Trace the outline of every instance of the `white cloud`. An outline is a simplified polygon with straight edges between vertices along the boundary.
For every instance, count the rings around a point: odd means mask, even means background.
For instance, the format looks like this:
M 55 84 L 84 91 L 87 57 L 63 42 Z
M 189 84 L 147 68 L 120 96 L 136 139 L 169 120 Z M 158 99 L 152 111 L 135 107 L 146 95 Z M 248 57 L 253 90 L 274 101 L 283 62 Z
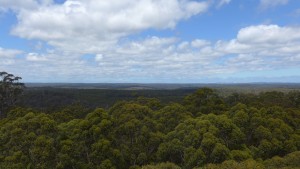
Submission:
M 9 9 L 13 10 L 17 12 L 21 10 L 25 10 L 25 9 L 29 10 L 33 10 L 38 8 L 40 4 L 41 5 L 48 5 L 53 4 L 53 1 L 51 0 L 0 0 L 0 11 L 5 11 Z
M 232 1 L 230 0 L 220 0 L 217 5 L 217 8 L 219 8 L 230 3 Z
M 34 0 L 0 0 L 0 8 L 5 9 L 14 9 L 16 10 L 22 8 L 27 8 L 25 9 L 37 7 L 37 2 Z
M 185 41 L 183 42 L 181 42 L 178 46 L 179 51 L 180 50 L 184 50 L 189 48 L 190 46 L 189 42 Z
M 203 47 L 197 48 L 193 47 L 193 41 L 180 42 L 177 38 L 169 38 L 149 37 L 145 39 L 137 41 L 131 41 L 116 45 L 112 49 L 108 49 L 100 54 L 96 54 L 93 60 L 89 61 L 84 59 L 78 54 L 57 51 L 43 55 L 48 60 L 45 62 L 35 62 L 27 60 L 16 60 L 18 63 L 12 63 L 19 66 L 14 68 L 17 73 L 22 74 L 31 78 L 40 75 L 39 80 L 45 77 L 45 81 L 71 81 L 104 82 L 136 82 L 135 79 L 145 79 L 149 81 L 162 80 L 171 78 L 188 79 L 192 79 L 196 80 L 205 77 L 211 77 L 238 72 L 248 71 L 269 70 L 281 68 L 298 67 L 300 63 L 299 54 L 300 44 L 300 40 L 295 39 L 291 39 L 289 44 L 279 43 L 272 47 L 272 42 L 266 41 L 265 44 L 270 42 L 270 45 L 265 45 L 261 46 L 252 42 L 252 40 L 240 42 L 236 39 L 225 41 L 219 41 L 215 43 L 207 41 Z M 49 79 L 53 74 L 57 75 L 55 79 Z M 6 70 L 10 70 L 7 64 Z M 31 69 L 25 69 L 30 65 Z M 289 27 L 279 27 L 283 29 Z
M 289 1 L 290 0 L 260 0 L 260 3 L 259 8 L 263 10 L 268 8 L 272 8 L 278 6 L 287 4 Z
M 233 68 L 234 66 L 237 71 L 240 70 L 246 70 L 244 69 L 255 71 L 265 69 L 269 68 L 268 67 L 268 65 L 266 64 L 264 59 L 254 54 L 240 54 L 235 57 L 231 58 L 229 58 L 226 62 L 226 64 L 232 66 Z
M 237 38 L 239 42 L 246 43 L 257 43 L 261 44 L 266 43 L 264 44 L 284 43 L 288 43 L 296 40 L 300 40 L 300 31 L 299 27 L 281 27 L 277 25 L 259 25 L 257 26 L 252 26 L 241 29 L 238 34 Z
M 0 63 L 1 66 L 10 66 L 14 64 L 15 62 L 15 60 L 13 59 L 2 59 Z
M 47 61 L 48 59 L 44 56 L 42 56 L 37 53 L 28 53 L 26 57 L 27 60 L 30 61 L 36 62 Z
M 116 46 L 115 47 L 113 50 L 114 52 L 119 53 L 124 53 L 134 55 L 138 55 L 147 53 L 156 52 L 164 50 L 168 50 L 168 48 L 176 42 L 177 42 L 177 39 L 175 38 L 161 38 L 157 37 L 153 36 L 155 37 L 149 37 L 143 40 L 139 41 L 132 41 L 124 44 L 120 44 Z
M 125 44 L 121 44 L 112 51 L 106 51 L 105 57 L 100 57 L 96 56 L 95 59 L 99 64 L 99 68 L 105 72 L 110 72 L 111 75 L 115 73 L 124 73 L 128 76 L 133 77 L 131 76 L 145 77 L 152 76 L 157 77 L 180 76 L 184 77 L 188 74 L 190 75 L 199 74 L 197 73 L 204 74 L 208 71 L 199 71 L 202 67 L 202 65 L 207 65 L 214 57 L 207 55 L 202 54 L 203 51 L 197 50 L 192 50 L 191 42 L 180 42 L 179 44 L 177 38 L 170 38 L 148 37 L 142 41 L 138 41 L 130 42 Z
M 11 49 L 5 49 L 0 47 L 0 68 L 3 69 L 2 67 L 6 66 L 10 66 L 14 64 L 15 62 L 16 56 L 22 54 L 23 52 L 19 50 Z
M 206 40 L 199 39 L 195 39 L 197 40 L 193 40 L 191 43 L 191 46 L 195 48 L 200 48 L 210 45 L 210 42 Z
M 300 60 L 297 59 L 298 54 L 300 51 L 300 27 L 281 27 L 277 25 L 259 25 L 255 26 L 251 26 L 241 29 L 238 33 L 237 38 L 229 41 L 220 41 L 216 43 L 215 48 L 217 51 L 222 52 L 227 55 L 232 56 L 224 62 L 229 67 L 235 67 L 237 71 L 250 70 L 272 70 L 296 67 L 300 66 Z
M 95 61 L 101 61 L 103 59 L 103 55 L 101 54 L 97 54 L 95 57 Z
M 52 51 L 41 53 L 29 53 L 22 58 L 15 59 L 16 55 L 21 54 L 20 51 L 0 48 L 0 65 L 7 70 L 15 70 L 24 77 L 44 79 L 48 81 L 81 81 L 85 79 L 90 82 L 109 81 L 124 81 L 144 78 L 149 80 L 154 79 L 180 78 L 185 79 L 195 79 L 229 73 L 289 67 L 296 67 L 300 65 L 300 27 L 296 27 L 272 25 L 258 25 L 242 28 L 232 40 L 220 40 L 213 42 L 203 39 L 196 39 L 189 41 L 183 41 L 175 37 L 148 37 L 144 39 L 134 40 L 127 36 L 149 29 L 173 29 L 181 21 L 206 11 L 210 5 L 209 1 L 171 0 L 142 0 L 138 1 L 126 0 L 68 0 L 63 4 L 45 3 L 36 7 L 31 7 L 16 1 L 19 7 L 15 7 L 11 4 L 6 4 L 6 8 L 16 8 L 18 22 L 12 31 L 13 34 L 26 39 L 36 39 L 53 47 Z M 95 57 L 90 59 L 85 58 L 83 54 L 90 54 Z M 221 6 L 230 1 L 218 1 Z M 40 3 L 39 1 L 28 1 L 24 2 Z M 56 78 L 50 79 L 54 73 Z M 0 0 L 0 4 L 6 2 Z
M 13 49 L 5 49 L 0 47 L 0 58 L 12 58 L 16 56 L 17 55 L 22 53 L 22 51 Z
M 255 52 L 256 50 L 256 49 L 254 50 L 252 46 L 247 44 L 238 42 L 237 39 L 233 39 L 229 41 L 218 41 L 215 45 L 215 50 L 216 50 L 222 53 L 231 54 L 237 54 L 242 53 Z
M 175 27 L 178 22 L 189 18 L 195 15 L 203 13 L 208 9 L 209 5 L 208 1 L 172 0 L 141 0 L 137 1 L 127 0 L 67 0 L 64 4 L 60 5 L 55 4 L 49 5 L 43 5 L 34 10 L 23 10 L 18 13 L 18 23 L 12 31 L 13 34 L 26 39 L 36 39 L 46 41 L 51 45 L 66 50 L 71 50 L 87 52 L 100 52 L 116 43 L 121 38 L 148 29 L 171 29 Z
M 27 70 L 21 66 L 14 69 L 19 69 L 28 76 L 33 76 L 38 73 L 45 77 L 55 74 L 57 75 L 56 81 L 66 81 L 64 80 L 79 81 L 85 79 L 91 82 L 108 81 L 113 82 L 132 81 L 143 78 L 148 79 L 148 81 L 155 79 L 179 78 L 184 79 L 199 79 L 203 77 L 212 77 L 239 72 L 248 71 L 270 70 L 297 67 L 300 65 L 299 53 L 300 51 L 300 39 L 296 36 L 300 29 L 300 27 L 281 27 L 277 25 L 258 25 L 243 28 L 238 32 L 236 38 L 227 41 L 221 40 L 214 43 L 206 40 L 197 39 L 190 41 L 181 41 L 175 38 L 148 37 L 142 40 L 138 40 L 124 41 L 104 50 L 100 53 L 92 53 L 96 56 L 91 60 L 86 60 L 79 54 L 71 52 L 63 52 L 59 50 L 43 55 L 31 54 L 31 61 L 27 60 L 21 61 L 24 63 L 13 63 L 19 65 L 30 65 L 31 69 Z M 33 62 L 33 60 L 38 60 L 38 58 L 48 58 L 43 62 Z M 265 32 L 266 36 L 256 36 L 259 32 Z M 264 31 L 266 27 L 268 31 Z

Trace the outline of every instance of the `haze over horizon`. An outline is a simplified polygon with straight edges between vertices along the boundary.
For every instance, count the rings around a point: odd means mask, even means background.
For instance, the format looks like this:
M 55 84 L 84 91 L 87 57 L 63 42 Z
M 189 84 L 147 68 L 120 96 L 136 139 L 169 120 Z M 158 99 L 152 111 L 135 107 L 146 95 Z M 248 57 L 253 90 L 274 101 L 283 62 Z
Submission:
M 0 0 L 0 71 L 6 71 L 22 77 L 24 82 L 38 82 L 51 83 L 55 82 L 70 83 L 232 83 L 275 82 L 300 83 L 300 0 L 251 0 L 247 1 L 231 0 L 87 0 Z

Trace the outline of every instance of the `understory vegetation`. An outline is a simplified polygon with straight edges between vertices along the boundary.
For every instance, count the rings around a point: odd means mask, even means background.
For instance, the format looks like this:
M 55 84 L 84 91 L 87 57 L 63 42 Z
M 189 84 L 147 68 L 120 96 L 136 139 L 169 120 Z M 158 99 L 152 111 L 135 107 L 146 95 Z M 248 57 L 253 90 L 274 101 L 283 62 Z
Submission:
M 159 99 L 153 98 L 140 97 L 132 101 L 120 101 L 107 108 L 97 108 L 93 110 L 77 104 L 65 107 L 58 111 L 49 112 L 36 109 L 17 107 L 10 108 L 0 122 L 0 168 L 11 169 L 26 168 L 31 169 L 92 169 L 96 168 L 101 169 L 175 169 L 179 168 L 188 169 L 196 168 L 215 169 L 224 168 L 229 169 L 256 169 L 300 168 L 300 91 L 293 91 L 288 93 L 274 92 L 266 92 L 255 95 L 235 93 L 223 98 L 214 90 L 207 88 L 202 88 L 185 97 L 182 101 L 163 103 Z

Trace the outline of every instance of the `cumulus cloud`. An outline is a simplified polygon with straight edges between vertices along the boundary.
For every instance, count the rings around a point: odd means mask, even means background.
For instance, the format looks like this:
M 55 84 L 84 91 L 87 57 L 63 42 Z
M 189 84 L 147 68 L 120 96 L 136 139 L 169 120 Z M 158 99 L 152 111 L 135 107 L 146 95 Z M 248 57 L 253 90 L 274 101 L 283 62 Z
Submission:
M 272 8 L 278 6 L 287 4 L 289 1 L 290 0 L 260 0 L 260 3 L 259 8 L 263 10 L 265 9 Z
M 118 42 L 120 38 L 148 29 L 173 29 L 177 23 L 193 16 L 207 11 L 209 5 L 208 1 L 173 0 L 159 0 L 155 1 L 149 0 L 141 0 L 137 1 L 127 0 L 104 0 L 100 1 L 94 0 L 67 0 L 64 4 L 60 5 L 55 4 L 49 5 L 43 5 L 34 10 L 23 10 L 18 15 L 18 23 L 12 31 L 12 34 L 27 39 L 36 39 L 46 41 L 51 45 L 66 50 L 76 50 L 80 49 L 89 52 L 98 52 L 109 47 Z
M 227 41 L 221 40 L 214 42 L 201 39 L 197 39 L 189 41 L 182 41 L 176 38 L 147 37 L 141 40 L 131 40 L 115 44 L 112 48 L 108 48 L 100 53 L 94 53 L 94 58 L 90 60 L 84 59 L 81 54 L 67 52 L 63 52 L 59 50 L 46 54 L 28 54 L 25 61 L 17 61 L 23 63 L 13 63 L 20 65 L 31 65 L 32 69 L 28 70 L 21 66 L 17 68 L 29 75 L 33 76 L 38 73 L 45 77 L 57 74 L 57 79 L 66 80 L 79 81 L 85 78 L 90 82 L 104 81 L 106 80 L 112 82 L 133 81 L 137 79 L 145 78 L 149 81 L 156 79 L 162 80 L 170 78 L 189 79 L 196 79 L 204 77 L 212 77 L 225 74 L 229 74 L 237 72 L 267 70 L 298 67 L 300 63 L 300 39 L 297 34 L 300 32 L 300 27 L 283 27 L 276 25 L 257 25 L 243 28 L 237 33 L 236 38 Z M 266 36 L 255 35 L 262 31 Z
M 281 27 L 277 25 L 257 25 L 243 28 L 237 33 L 236 38 L 226 41 L 222 40 L 215 42 L 199 39 L 188 41 L 181 41 L 175 38 L 148 37 L 142 40 L 132 40 L 116 44 L 111 49 L 107 49 L 101 53 L 94 54 L 94 59 L 90 61 L 82 59 L 81 55 L 72 53 L 55 51 L 44 56 L 48 62 L 35 62 L 28 60 L 28 56 L 34 56 L 32 60 L 42 57 L 36 54 L 31 54 L 27 55 L 27 60 L 22 61 L 22 65 L 32 64 L 33 69 L 28 70 L 18 67 L 22 70 L 30 71 L 25 74 L 32 76 L 37 73 L 33 70 L 38 70 L 46 76 L 50 74 L 55 74 L 58 76 L 55 80 L 59 79 L 75 81 L 79 81 L 85 79 L 90 82 L 104 81 L 119 82 L 137 79 L 146 78 L 150 81 L 154 79 L 166 79 L 170 78 L 193 79 L 204 77 L 228 74 L 237 72 L 267 70 L 298 67 L 300 63 L 300 59 L 299 55 L 300 49 L 300 39 L 293 35 L 297 35 L 300 30 L 296 27 Z M 266 36 L 260 37 L 265 31 L 266 27 L 271 33 Z M 259 38 L 258 40 L 253 40 Z
M 257 25 L 243 28 L 238 32 L 236 38 L 226 41 L 221 40 L 214 43 L 209 41 L 197 39 L 190 41 L 181 41 L 163 38 L 155 37 L 148 38 L 143 41 L 129 43 L 118 48 L 114 52 L 110 52 L 100 62 L 102 66 L 109 66 L 112 70 L 114 66 L 120 67 L 124 67 L 124 70 L 139 66 L 139 73 L 145 72 L 144 75 L 157 73 L 156 76 L 162 76 L 165 72 L 169 75 L 188 77 L 207 76 L 237 72 L 243 71 L 266 70 L 274 69 L 297 66 L 299 63 L 300 39 L 298 35 L 300 31 L 300 27 L 281 27 L 277 25 Z M 156 45 L 148 45 L 153 43 L 154 40 Z
M 241 29 L 238 34 L 237 38 L 239 42 L 253 43 L 257 43 L 261 44 L 266 43 L 266 44 L 283 43 L 288 43 L 296 40 L 300 40 L 300 34 L 299 27 L 281 27 L 277 25 L 259 25 L 257 26 L 252 26 Z
M 246 68 L 248 70 L 255 71 L 264 69 L 268 69 L 269 66 L 270 65 L 266 64 L 264 59 L 258 56 L 253 53 L 249 53 L 251 54 L 239 54 L 235 57 L 229 58 L 226 62 L 226 64 L 231 66 L 235 68 L 236 70 L 237 71 L 242 70 Z
M 5 4 L 8 9 L 16 9 L 18 22 L 11 32 L 17 36 L 28 39 L 36 39 L 51 46 L 53 50 L 45 52 L 29 53 L 18 59 L 14 59 L 16 55 L 23 54 L 20 51 L 0 48 L 0 65 L 7 70 L 12 70 L 12 65 L 16 65 L 13 69 L 19 73 L 32 79 L 37 78 L 49 81 L 53 74 L 57 76 L 51 81 L 80 81 L 97 82 L 102 81 L 119 82 L 143 78 L 160 80 L 169 78 L 190 79 L 196 79 L 234 72 L 249 71 L 300 66 L 300 27 L 272 25 L 255 25 L 242 28 L 237 33 L 236 37 L 229 40 L 219 40 L 215 42 L 199 38 L 190 41 L 182 40 L 176 37 L 160 37 L 154 36 L 136 40 L 127 37 L 148 29 L 172 29 L 181 21 L 204 12 L 209 8 L 210 1 L 170 0 L 142 0 L 138 1 L 126 0 L 68 0 L 62 4 L 55 4 L 51 1 L 20 1 L 14 0 L 15 4 L 8 1 L 0 0 L 0 4 Z M 229 4 L 229 0 L 216 1 L 221 5 Z M 35 7 L 36 3 L 44 3 Z M 26 2 L 31 5 L 21 4 Z M 31 68 L 27 70 L 29 64 Z
M 299 37 L 300 27 L 281 27 L 277 25 L 259 25 L 255 26 L 250 26 L 242 29 L 237 33 L 237 38 L 229 41 L 220 41 L 215 45 L 215 49 L 228 55 L 234 55 L 229 59 L 224 62 L 229 66 L 240 67 L 236 70 L 251 70 L 274 69 L 279 69 L 288 68 L 292 67 L 299 66 L 300 62 L 296 59 L 300 50 L 300 39 Z

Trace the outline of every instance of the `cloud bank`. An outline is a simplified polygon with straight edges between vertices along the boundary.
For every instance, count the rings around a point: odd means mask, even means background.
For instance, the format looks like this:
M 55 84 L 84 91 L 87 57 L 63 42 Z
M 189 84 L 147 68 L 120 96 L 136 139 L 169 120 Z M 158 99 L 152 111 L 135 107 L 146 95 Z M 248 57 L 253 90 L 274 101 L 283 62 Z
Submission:
M 169 0 L 142 0 L 138 1 L 124 0 L 97 1 L 93 0 L 68 0 L 62 4 L 56 4 L 51 1 L 36 1 L 32 0 L 20 1 L 14 0 L 16 2 L 0 0 L 1 5 L 16 12 L 18 22 L 11 31 L 12 34 L 21 38 L 41 41 L 52 48 L 44 51 L 27 53 L 20 57 L 16 57 L 23 52 L 17 50 L 5 49 L 0 48 L 0 56 L 7 61 L 0 61 L 0 66 L 7 70 L 12 70 L 21 74 L 31 81 L 41 81 L 80 82 L 84 81 L 89 82 L 167 82 L 171 79 L 178 81 L 191 81 L 198 82 L 205 77 L 222 77 L 223 75 L 249 71 L 272 70 L 297 67 L 300 63 L 300 27 L 273 25 L 251 25 L 241 28 L 233 39 L 212 41 L 196 37 L 192 40 L 186 41 L 176 37 L 168 37 L 150 36 L 136 40 L 127 37 L 151 29 L 162 30 L 175 28 L 178 23 L 200 14 L 207 12 L 212 5 L 211 1 Z M 216 7 L 231 3 L 227 0 L 215 2 Z M 272 6 L 286 3 L 271 1 L 275 4 L 265 1 L 260 2 Z

